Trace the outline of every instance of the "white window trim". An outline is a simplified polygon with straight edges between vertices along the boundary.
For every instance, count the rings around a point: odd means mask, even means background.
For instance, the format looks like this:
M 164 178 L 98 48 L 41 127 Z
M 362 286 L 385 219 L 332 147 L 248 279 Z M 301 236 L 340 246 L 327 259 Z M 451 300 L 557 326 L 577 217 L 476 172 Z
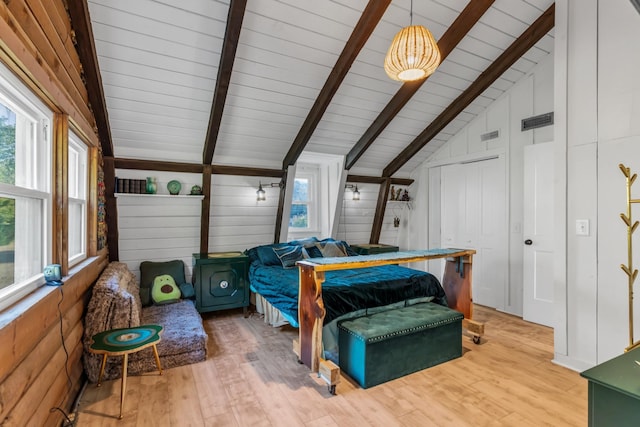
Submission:
M 36 165 L 32 173 L 41 188 L 35 189 L 0 182 L 0 197 L 37 199 L 43 202 L 42 210 L 43 220 L 40 231 L 43 237 L 41 244 L 43 266 L 51 262 L 52 230 L 51 162 L 52 156 L 52 132 L 53 112 L 23 83 L 5 66 L 0 63 L 0 87 L 2 91 L 0 95 L 0 101 L 36 122 L 37 139 L 46 143 L 48 151 L 39 153 L 36 158 Z M 25 280 L 8 287 L 0 289 L 0 310 L 3 310 L 44 284 L 44 275 L 40 272 Z M 28 149 L 37 149 L 39 147 L 29 147 Z
M 288 229 L 289 234 L 299 236 L 304 234 L 310 236 L 320 233 L 320 215 L 318 199 L 318 188 L 320 181 L 320 171 L 317 165 L 300 164 L 297 168 L 296 172 L 295 179 L 308 179 L 309 183 L 309 187 L 308 191 L 309 199 L 307 202 L 301 202 L 292 199 L 292 206 L 295 204 L 306 204 L 309 217 L 309 226 L 305 228 L 289 226 Z
M 83 178 L 83 182 L 78 184 L 74 190 L 79 189 L 79 195 L 84 197 L 68 197 L 68 205 L 70 210 L 72 205 L 81 205 L 81 221 L 82 221 L 80 233 L 81 243 L 80 242 L 81 250 L 75 254 L 69 254 L 69 266 L 72 266 L 87 258 L 87 211 L 88 189 L 89 185 L 88 178 L 88 157 L 89 151 L 87 145 L 73 132 L 69 130 L 69 151 L 74 150 L 84 160 L 77 162 L 82 165 L 83 176 L 78 176 L 78 180 Z M 69 174 L 71 171 L 71 160 L 69 163 Z M 68 224 L 68 229 L 71 230 L 72 224 Z M 71 194 L 71 188 L 68 193 Z M 67 182 L 71 182 L 70 178 Z

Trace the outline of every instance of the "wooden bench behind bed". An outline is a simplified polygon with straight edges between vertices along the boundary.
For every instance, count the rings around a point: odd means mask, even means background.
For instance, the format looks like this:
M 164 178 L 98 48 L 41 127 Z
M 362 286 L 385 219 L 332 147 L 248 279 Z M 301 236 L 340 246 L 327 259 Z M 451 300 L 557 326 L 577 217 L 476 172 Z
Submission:
M 314 372 L 318 371 L 322 357 L 322 328 L 326 311 L 322 297 L 322 285 L 325 271 L 360 268 L 392 264 L 407 263 L 442 258 L 446 258 L 445 271 L 441 282 L 446 294 L 449 307 L 461 312 L 464 316 L 463 326 L 473 333 L 475 341 L 483 332 L 483 324 L 472 321 L 472 258 L 476 250 L 452 249 L 431 249 L 378 254 L 374 255 L 333 258 L 315 258 L 297 262 L 299 269 L 299 338 L 294 347 L 300 360 Z

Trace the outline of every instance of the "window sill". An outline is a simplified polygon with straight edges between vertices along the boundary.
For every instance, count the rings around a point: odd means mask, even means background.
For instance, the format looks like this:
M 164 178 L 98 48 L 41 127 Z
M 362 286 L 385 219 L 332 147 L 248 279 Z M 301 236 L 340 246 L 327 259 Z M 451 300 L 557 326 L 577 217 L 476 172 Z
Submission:
M 0 311 L 0 329 L 10 324 L 52 293 L 58 291 L 59 286 L 48 286 L 43 284 L 33 291 L 29 293 L 8 307 Z M 98 260 L 100 256 L 88 258 L 79 263 L 70 270 L 68 276 L 63 277 L 63 283 L 65 283 L 92 263 Z

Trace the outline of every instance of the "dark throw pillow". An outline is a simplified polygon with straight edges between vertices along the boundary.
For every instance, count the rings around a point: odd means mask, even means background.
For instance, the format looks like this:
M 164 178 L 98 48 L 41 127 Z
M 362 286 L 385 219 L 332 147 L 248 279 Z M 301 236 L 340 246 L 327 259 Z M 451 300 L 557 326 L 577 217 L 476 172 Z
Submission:
M 287 245 L 277 248 L 273 248 L 273 251 L 276 255 L 280 261 L 283 268 L 292 268 L 296 266 L 296 262 L 304 259 L 303 254 L 303 247 L 298 245 Z

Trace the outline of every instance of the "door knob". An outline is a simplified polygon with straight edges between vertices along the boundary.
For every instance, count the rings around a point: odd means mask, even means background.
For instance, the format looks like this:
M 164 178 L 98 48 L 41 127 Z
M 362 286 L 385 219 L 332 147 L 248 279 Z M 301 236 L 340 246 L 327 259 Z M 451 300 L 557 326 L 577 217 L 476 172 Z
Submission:
M 524 242 L 525 245 L 532 245 L 532 243 L 533 243 L 531 239 L 526 239 Z

